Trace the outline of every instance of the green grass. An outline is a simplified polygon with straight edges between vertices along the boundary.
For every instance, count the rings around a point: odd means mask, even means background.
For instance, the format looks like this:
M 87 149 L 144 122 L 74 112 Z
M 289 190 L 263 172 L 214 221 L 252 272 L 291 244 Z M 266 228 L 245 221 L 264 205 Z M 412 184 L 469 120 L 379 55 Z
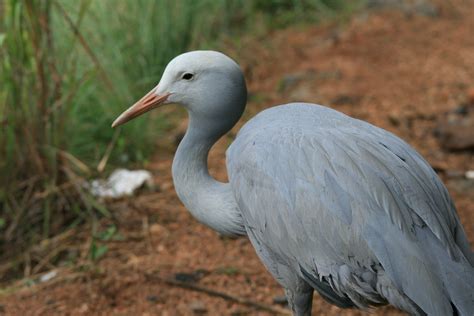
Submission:
M 266 29 L 285 26 L 294 23 L 317 21 L 323 17 L 348 14 L 354 7 L 354 2 L 347 0 L 217 0 L 119 0 L 5 0 L 0 3 L 0 259 L 4 260 L 24 251 L 33 243 L 56 235 L 69 227 L 102 216 L 108 216 L 108 210 L 85 192 L 81 184 L 83 180 L 101 173 L 107 160 L 107 166 L 127 165 L 146 162 L 152 151 L 155 139 L 169 124 L 158 112 L 135 120 L 118 130 L 111 129 L 110 125 L 114 118 L 156 84 L 167 62 L 175 56 L 190 49 L 219 49 L 218 40 L 223 37 L 235 38 L 262 25 Z

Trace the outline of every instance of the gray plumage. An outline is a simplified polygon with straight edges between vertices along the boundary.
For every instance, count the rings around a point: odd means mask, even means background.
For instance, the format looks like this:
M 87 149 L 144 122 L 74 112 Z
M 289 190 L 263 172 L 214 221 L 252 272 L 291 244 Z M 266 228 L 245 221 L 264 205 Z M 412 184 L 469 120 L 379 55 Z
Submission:
M 356 120 L 336 111 L 316 105 L 304 104 L 289 104 L 263 111 L 245 125 L 227 152 L 227 163 L 230 181 L 245 222 L 247 231 L 263 262 L 284 287 L 291 289 L 295 279 L 301 279 L 318 289 L 317 281 L 330 286 L 329 300 L 342 307 L 353 305 L 363 308 L 388 302 L 413 314 L 448 315 L 453 313 L 451 303 L 464 315 L 472 315 L 474 303 L 472 257 L 469 245 L 451 199 L 443 185 L 427 162 L 405 142 L 388 132 L 362 121 Z
M 229 183 L 218 182 L 208 174 L 207 155 L 213 144 L 236 123 L 245 108 L 246 98 L 245 82 L 239 66 L 224 54 L 208 51 L 198 51 L 177 56 L 167 67 L 159 84 L 153 91 L 162 103 L 182 104 L 189 111 L 190 121 L 187 133 L 178 148 L 173 164 L 173 177 L 178 195 L 190 212 L 200 221 L 223 234 L 248 236 L 265 266 L 285 289 L 291 307 L 295 315 L 310 315 L 313 290 L 317 290 L 324 299 L 342 308 L 356 307 L 364 309 L 389 303 L 413 315 L 474 315 L 474 257 L 452 201 L 445 187 L 426 161 L 405 142 L 387 131 L 319 105 L 298 103 L 283 105 L 265 110 L 245 124 L 226 153 Z M 126 113 L 117 120 L 120 124 L 134 114 Z M 192 80 L 184 79 L 183 73 L 192 74 Z

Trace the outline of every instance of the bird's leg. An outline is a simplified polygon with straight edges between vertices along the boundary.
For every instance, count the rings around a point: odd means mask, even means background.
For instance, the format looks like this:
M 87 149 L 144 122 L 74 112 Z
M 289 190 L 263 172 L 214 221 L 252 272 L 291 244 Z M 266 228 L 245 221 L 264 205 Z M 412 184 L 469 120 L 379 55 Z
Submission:
M 285 289 L 285 294 L 287 298 L 289 306 L 292 311 L 294 316 L 310 316 L 312 308 L 313 288 L 309 286 L 306 282 L 302 281 L 293 289 L 288 289 L 290 288 Z

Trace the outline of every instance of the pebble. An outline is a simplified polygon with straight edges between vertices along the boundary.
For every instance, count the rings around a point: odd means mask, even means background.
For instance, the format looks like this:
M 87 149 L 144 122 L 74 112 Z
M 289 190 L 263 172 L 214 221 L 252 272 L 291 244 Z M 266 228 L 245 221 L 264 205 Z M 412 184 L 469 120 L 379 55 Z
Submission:
M 472 180 L 470 179 L 474 180 L 474 170 L 470 170 L 466 172 L 465 175 L 466 178 Z
M 207 313 L 207 309 L 205 305 L 202 301 L 194 301 L 189 304 L 189 308 L 196 314 L 203 314 Z
M 159 300 L 158 296 L 154 295 L 148 295 L 146 298 L 146 300 L 153 303 L 157 303 Z

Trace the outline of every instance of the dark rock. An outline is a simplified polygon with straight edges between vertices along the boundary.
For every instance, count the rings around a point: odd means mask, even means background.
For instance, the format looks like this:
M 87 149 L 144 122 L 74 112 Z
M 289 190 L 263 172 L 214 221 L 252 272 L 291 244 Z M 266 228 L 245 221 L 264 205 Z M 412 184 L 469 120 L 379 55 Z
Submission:
M 188 273 L 176 273 L 175 276 L 174 275 L 176 281 L 188 283 L 193 283 L 198 281 L 199 280 L 194 274 Z
M 176 273 L 174 276 L 175 280 L 181 282 L 189 283 L 193 283 L 197 282 L 205 276 L 209 274 L 209 271 L 203 269 L 199 269 L 191 273 Z
M 148 295 L 146 298 L 146 300 L 152 303 L 158 303 L 159 301 L 159 297 L 155 295 Z
M 460 104 L 456 109 L 454 109 L 453 113 L 458 115 L 465 116 L 468 114 L 469 110 L 469 104 L 466 103 L 462 103 L 464 104 Z

